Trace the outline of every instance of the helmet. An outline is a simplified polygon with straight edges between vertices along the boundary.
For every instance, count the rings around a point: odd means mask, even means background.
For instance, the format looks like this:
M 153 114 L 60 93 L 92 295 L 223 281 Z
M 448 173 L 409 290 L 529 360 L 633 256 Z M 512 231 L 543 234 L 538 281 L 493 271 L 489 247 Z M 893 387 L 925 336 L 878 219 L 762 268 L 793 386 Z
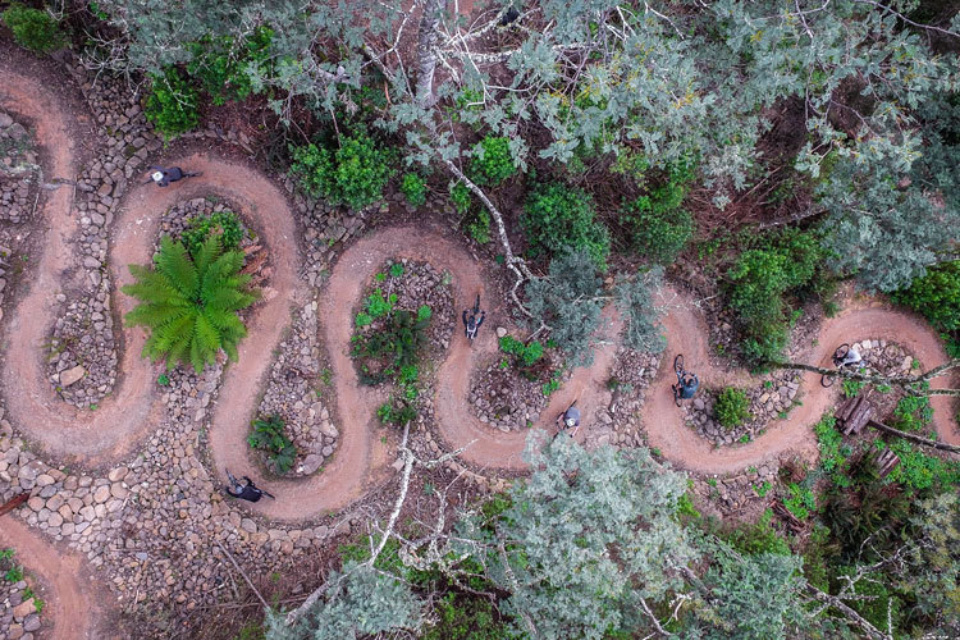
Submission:
M 154 181 L 159 182 L 163 179 L 164 175 L 162 171 L 156 171 L 151 174 L 151 177 Z
M 576 424 L 576 420 L 572 418 L 566 418 L 565 421 L 564 421 L 567 427 L 574 427 Z

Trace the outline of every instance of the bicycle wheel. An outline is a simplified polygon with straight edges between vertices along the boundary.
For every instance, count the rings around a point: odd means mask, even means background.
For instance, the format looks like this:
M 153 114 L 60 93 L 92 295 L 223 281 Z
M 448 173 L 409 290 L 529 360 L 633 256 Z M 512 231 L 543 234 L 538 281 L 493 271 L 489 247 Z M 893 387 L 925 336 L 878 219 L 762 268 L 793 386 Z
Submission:
M 476 297 L 475 305 L 473 309 L 473 313 L 475 317 L 480 311 L 480 294 L 478 293 Z
M 679 354 L 675 357 L 674 366 L 675 371 L 679 377 L 684 373 L 684 358 L 682 354 Z

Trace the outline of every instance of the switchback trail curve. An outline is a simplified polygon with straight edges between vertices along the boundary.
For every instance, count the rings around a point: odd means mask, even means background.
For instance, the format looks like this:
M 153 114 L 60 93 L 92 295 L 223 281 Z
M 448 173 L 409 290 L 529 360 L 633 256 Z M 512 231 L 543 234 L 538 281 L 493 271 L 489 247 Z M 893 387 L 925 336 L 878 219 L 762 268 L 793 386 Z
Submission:
M 98 629 L 94 621 L 103 618 L 97 613 L 98 604 L 93 596 L 97 590 L 93 585 L 81 583 L 84 571 L 79 557 L 71 553 L 62 553 L 48 542 L 12 517 L 6 516 L 0 523 L 0 548 L 15 548 L 14 562 L 25 567 L 28 573 L 36 574 L 45 588 L 37 592 L 45 604 L 41 620 L 46 622 L 52 619 L 54 625 L 52 635 L 46 633 L 46 623 L 43 637 L 55 640 L 105 640 L 115 637 L 103 629 Z
M 93 598 L 94 589 L 84 589 L 79 581 L 83 570 L 79 556 L 62 553 L 11 516 L 0 519 L 0 548 L 13 548 L 16 552 L 15 560 L 40 577 L 43 584 L 51 589 L 40 594 L 46 603 L 44 621 L 54 620 L 54 640 L 91 640 L 111 637 L 97 628 L 95 621 L 101 618 Z M 61 178 L 71 182 L 76 173 L 73 140 L 57 98 L 42 87 L 36 78 L 27 78 L 0 68 L 0 103 L 5 108 L 23 115 L 33 121 L 38 145 L 44 149 L 46 180 Z M 60 228 L 47 231 L 47 247 L 27 301 L 34 299 L 24 322 L 45 326 L 41 316 L 28 315 L 43 311 L 43 288 L 55 286 L 56 266 L 65 264 L 71 258 L 64 239 L 70 235 L 68 229 Z M 42 213 L 44 220 L 69 220 L 72 203 L 72 189 L 65 186 L 45 195 Z M 23 370 L 10 365 L 9 358 L 3 371 L 4 380 L 23 374 Z M 6 398 L 8 412 L 14 403 L 8 394 Z M 6 341 L 18 339 L 11 330 Z
M 337 260 L 321 298 L 318 316 L 323 320 L 321 330 L 330 356 L 341 423 L 339 448 L 332 462 L 319 474 L 307 479 L 261 480 L 281 500 L 261 500 L 251 508 L 272 518 L 301 519 L 342 508 L 359 498 L 380 479 L 389 453 L 373 431 L 375 408 L 385 400 L 383 392 L 360 385 L 349 351 L 353 325 L 353 311 L 366 285 L 387 259 L 406 258 L 428 262 L 435 268 L 451 272 L 455 309 L 461 308 L 479 292 L 484 300 L 486 288 L 478 264 L 460 244 L 441 233 L 417 226 L 384 227 L 356 241 Z M 498 350 L 493 329 L 481 331 L 473 347 L 458 329 L 437 375 L 436 417 L 440 433 L 450 449 L 466 448 L 461 457 L 479 466 L 512 470 L 523 469 L 522 452 L 528 432 L 503 433 L 482 424 L 473 414 L 468 402 L 470 374 L 478 355 Z M 592 367 L 577 369 L 563 389 L 554 394 L 537 427 L 550 428 L 555 417 L 579 395 L 578 404 L 587 415 L 610 395 L 594 381 L 607 379 L 602 374 L 610 368 L 615 354 L 615 344 L 600 347 Z M 226 406 L 221 401 L 211 434 L 212 453 L 218 465 L 234 468 L 249 468 L 249 448 L 245 441 L 250 415 L 219 416 Z
M 684 424 L 681 411 L 675 407 L 670 386 L 676 379 L 673 369 L 673 356 L 678 353 L 684 353 L 686 368 L 700 376 L 701 388 L 719 388 L 732 385 L 749 386 L 751 378 L 742 371 L 732 373 L 711 366 L 706 336 L 710 335 L 703 314 L 688 297 L 666 290 L 660 300 L 670 300 L 669 311 L 661 318 L 668 344 L 655 379 L 651 385 L 641 411 L 642 421 L 650 446 L 659 449 L 663 457 L 679 467 L 696 472 L 710 474 L 733 473 L 788 454 L 814 461 L 818 455 L 817 442 L 811 427 L 836 403 L 840 385 L 825 390 L 819 383 L 819 374 L 807 372 L 802 376 L 803 405 L 793 408 L 787 419 L 773 422 L 764 434 L 747 444 L 716 448 Z M 911 314 L 876 304 L 871 305 L 855 302 L 834 318 L 826 319 L 817 334 L 817 344 L 802 355 L 803 361 L 829 367 L 831 355 L 839 344 L 857 342 L 864 339 L 882 339 L 900 344 L 928 370 L 948 360 L 937 334 L 924 322 Z M 934 395 L 930 400 L 934 411 L 933 424 L 941 441 L 960 445 L 960 434 L 952 417 L 952 398 Z M 949 388 L 953 376 L 946 375 L 932 380 L 931 388 Z

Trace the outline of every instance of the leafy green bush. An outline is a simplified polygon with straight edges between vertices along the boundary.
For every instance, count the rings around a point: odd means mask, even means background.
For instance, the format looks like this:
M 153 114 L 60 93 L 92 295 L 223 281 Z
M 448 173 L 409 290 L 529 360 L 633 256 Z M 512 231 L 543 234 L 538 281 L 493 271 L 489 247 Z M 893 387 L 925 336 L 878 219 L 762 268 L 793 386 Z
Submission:
M 189 220 L 186 228 L 181 235 L 181 240 L 187 248 L 188 252 L 192 254 L 198 251 L 209 236 L 215 235 L 220 237 L 223 249 L 229 251 L 238 249 L 243 238 L 244 230 L 241 222 L 237 214 L 231 211 L 219 211 L 209 215 L 197 216 Z
M 740 523 L 728 529 L 720 529 L 718 536 L 727 542 L 735 549 L 743 553 L 754 555 L 768 553 L 787 556 L 791 554 L 789 543 L 773 528 L 774 513 L 767 508 L 758 520 L 756 524 Z
M 388 295 L 384 295 L 381 289 L 378 288 L 369 296 L 366 302 L 366 309 L 371 318 L 376 319 L 388 314 L 393 308 L 397 300 L 397 294 L 393 293 Z
M 401 398 L 393 397 L 390 401 L 383 403 L 377 410 L 377 416 L 381 423 L 385 425 L 403 426 L 409 422 L 413 422 L 417 416 L 416 409 L 408 402 Z
M 730 429 L 741 425 L 751 417 L 749 410 L 750 401 L 744 390 L 728 387 L 719 393 L 714 409 L 714 416 L 723 427 Z
M 643 196 L 623 207 L 623 218 L 631 227 L 634 245 L 637 251 L 657 262 L 667 264 L 673 261 L 686 244 L 694 230 L 694 220 L 687 210 L 679 209 L 667 209 L 659 208 L 650 196 Z
M 427 628 L 422 636 L 423 640 L 502 640 L 506 638 L 514 637 L 499 618 L 496 608 L 489 600 L 483 597 L 464 594 L 449 593 L 436 603 L 435 610 L 438 617 L 436 624 Z
M 247 288 L 251 276 L 240 274 L 244 258 L 242 251 L 223 251 L 219 235 L 210 236 L 193 255 L 179 242 L 163 236 L 152 266 L 129 265 L 130 271 L 138 282 L 123 287 L 121 291 L 142 301 L 124 318 L 127 326 L 145 326 L 151 332 L 143 348 L 143 354 L 154 360 L 166 360 L 168 371 L 179 362 L 190 363 L 198 373 L 207 365 L 214 362 L 221 347 L 233 361 L 237 359 L 237 345 L 247 332 L 237 312 L 251 305 L 258 297 Z
M 390 311 L 376 331 L 354 336 L 352 355 L 360 361 L 361 381 L 365 384 L 377 384 L 391 378 L 398 377 L 405 367 L 416 365 L 420 353 L 427 343 L 426 331 L 432 316 L 432 311 L 429 306 L 423 305 L 416 314 L 403 309 Z
M 188 73 L 199 81 L 202 88 L 211 96 L 214 105 L 223 105 L 229 100 L 245 100 L 253 91 L 253 85 L 247 69 L 257 69 L 263 72 L 270 64 L 269 50 L 274 34 L 273 30 L 264 26 L 256 28 L 250 36 L 240 42 L 229 36 L 206 36 L 197 42 L 191 43 L 187 47 L 193 57 L 187 68 Z
M 426 202 L 427 192 L 427 187 L 426 183 L 422 177 L 415 173 L 406 173 L 403 177 L 401 182 L 400 189 L 410 204 L 417 207 L 423 206 Z
M 842 470 L 851 452 L 849 448 L 842 445 L 843 436 L 836 428 L 836 421 L 833 415 L 825 414 L 813 428 L 817 437 L 820 454 L 820 468 L 837 483 L 838 478 L 844 478 Z
M 38 52 L 48 52 L 65 46 L 66 42 L 64 35 L 60 32 L 58 22 L 48 12 L 26 7 L 21 4 L 13 4 L 1 14 L 4 23 L 13 33 L 14 39 L 19 46 Z
M 290 147 L 293 158 L 291 173 L 297 177 L 305 191 L 315 197 L 324 197 L 334 204 L 344 204 L 357 211 L 381 199 L 385 187 L 394 172 L 392 164 L 394 154 L 387 152 L 362 130 L 358 130 L 353 136 L 341 136 L 341 146 L 334 150 L 313 143 L 299 147 Z
M 937 328 L 943 331 L 954 332 L 960 331 L 960 261 L 950 261 L 928 268 L 926 275 L 913 281 L 908 288 L 892 293 L 891 297 L 894 301 L 907 306 L 922 314 Z
M 525 366 L 531 366 L 537 362 L 543 355 L 543 347 L 541 343 L 533 340 L 530 344 L 526 344 L 508 335 L 500 338 L 499 343 L 500 350 L 508 354 L 516 356 Z
M 479 209 L 476 213 L 466 225 L 467 234 L 475 241 L 480 244 L 487 244 L 490 240 L 490 216 L 486 209 Z
M 788 496 L 783 499 L 783 504 L 790 513 L 800 520 L 805 520 L 809 517 L 810 513 L 816 510 L 816 498 L 811 489 L 792 483 L 787 486 Z
M 267 451 L 269 463 L 277 474 L 283 474 L 289 471 L 296 459 L 297 449 L 291 440 L 285 435 L 285 423 L 278 415 L 270 415 L 265 418 L 261 417 L 252 422 L 253 430 L 247 439 L 248 443 L 252 448 Z
M 583 190 L 558 183 L 550 183 L 539 187 L 529 196 L 525 205 L 522 221 L 531 244 L 531 254 L 537 256 L 543 253 L 558 254 L 570 249 L 587 252 L 600 270 L 606 270 L 606 259 L 610 251 L 610 239 L 608 229 L 595 218 L 595 205 L 591 196 Z
M 198 103 L 198 92 L 180 73 L 176 67 L 168 66 L 162 74 L 151 75 L 151 90 L 146 100 L 145 115 L 161 134 L 168 138 L 195 128 L 199 122 Z
M 517 172 L 509 147 L 509 139 L 505 137 L 499 137 L 487 136 L 473 148 L 473 157 L 470 164 L 471 176 L 474 182 L 482 185 L 497 186 Z
M 760 363 L 778 359 L 788 339 L 787 321 L 785 317 L 785 294 L 797 292 L 813 286 L 818 267 L 824 256 L 815 233 L 787 231 L 765 243 L 762 247 L 745 251 L 726 274 L 730 283 L 730 304 L 739 315 L 744 337 L 743 348 L 746 356 Z
M 450 197 L 457 211 L 462 215 L 468 214 L 472 204 L 472 195 L 468 187 L 463 182 L 459 182 L 450 189 Z

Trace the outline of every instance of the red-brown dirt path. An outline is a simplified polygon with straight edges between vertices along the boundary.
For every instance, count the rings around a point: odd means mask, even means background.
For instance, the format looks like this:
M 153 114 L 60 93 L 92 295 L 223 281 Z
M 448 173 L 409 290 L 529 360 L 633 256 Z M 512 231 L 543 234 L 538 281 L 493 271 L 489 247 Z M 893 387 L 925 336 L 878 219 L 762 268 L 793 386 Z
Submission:
M 36 594 L 44 600 L 42 637 L 54 640 L 106 640 L 117 637 L 95 623 L 103 618 L 96 594 L 100 589 L 84 580 L 85 574 L 79 557 L 74 554 L 62 551 L 10 516 L 0 519 L 0 549 L 12 548 L 16 551 L 13 561 L 23 566 L 27 572 L 38 576 L 42 585 Z M 53 632 L 49 635 L 47 626 L 53 621 Z
M 662 293 L 662 300 L 669 300 L 669 311 L 662 319 L 668 345 L 656 377 L 648 392 L 641 414 L 649 445 L 659 449 L 664 457 L 678 467 L 700 473 L 721 474 L 735 472 L 774 459 L 795 454 L 814 461 L 818 454 L 817 443 L 812 428 L 837 401 L 840 385 L 828 390 L 819 385 L 819 374 L 808 372 L 802 376 L 803 404 L 793 409 L 787 419 L 774 421 L 763 434 L 748 444 L 717 448 L 684 425 L 681 411 L 675 407 L 670 385 L 674 383 L 673 356 L 683 352 L 686 369 L 699 375 L 702 388 L 717 388 L 730 385 L 746 386 L 751 383 L 745 372 L 733 373 L 711 367 L 706 337 L 709 333 L 702 313 L 689 298 L 667 290 Z M 825 321 L 817 336 L 818 343 L 802 356 L 802 361 L 830 367 L 830 356 L 839 344 L 857 342 L 864 339 L 883 339 L 900 344 L 927 369 L 943 364 L 947 358 L 937 334 L 924 322 L 911 314 L 872 303 L 854 302 L 836 317 Z M 960 434 L 953 418 L 951 397 L 931 397 L 934 414 L 933 423 L 941 440 L 951 444 L 960 444 Z M 930 384 L 933 389 L 951 387 L 952 375 L 938 377 Z
M 39 594 L 46 602 L 42 619 L 46 627 L 52 619 L 54 626 L 53 638 L 57 640 L 96 640 L 112 637 L 96 627 L 103 616 L 97 605 L 97 587 L 82 587 L 80 580 L 83 569 L 80 559 L 75 554 L 64 553 L 41 538 L 11 516 L 0 519 L 0 548 L 13 548 L 16 552 L 15 561 L 39 576 L 44 587 Z M 51 227 L 46 234 L 46 247 L 30 290 L 12 321 L 7 336 L 8 351 L 3 373 L 4 383 L 26 374 L 21 362 L 10 358 L 18 340 L 31 338 L 18 333 L 26 326 L 43 330 L 49 323 L 46 313 L 58 282 L 59 271 L 73 259 L 65 241 L 71 234 L 72 187 L 64 186 L 44 195 L 41 217 Z M 75 144 L 57 96 L 45 89 L 38 80 L 0 68 L 0 105 L 33 120 L 37 143 L 44 150 L 46 182 L 58 178 L 72 181 L 76 174 Z M 18 399 L 5 394 L 6 406 L 10 415 L 17 415 Z M 39 370 L 39 353 L 35 351 L 29 360 L 37 360 L 35 369 Z M 25 346 L 36 346 L 35 340 Z M 50 224 L 53 219 L 61 224 Z M 18 420 L 18 426 L 26 423 Z

